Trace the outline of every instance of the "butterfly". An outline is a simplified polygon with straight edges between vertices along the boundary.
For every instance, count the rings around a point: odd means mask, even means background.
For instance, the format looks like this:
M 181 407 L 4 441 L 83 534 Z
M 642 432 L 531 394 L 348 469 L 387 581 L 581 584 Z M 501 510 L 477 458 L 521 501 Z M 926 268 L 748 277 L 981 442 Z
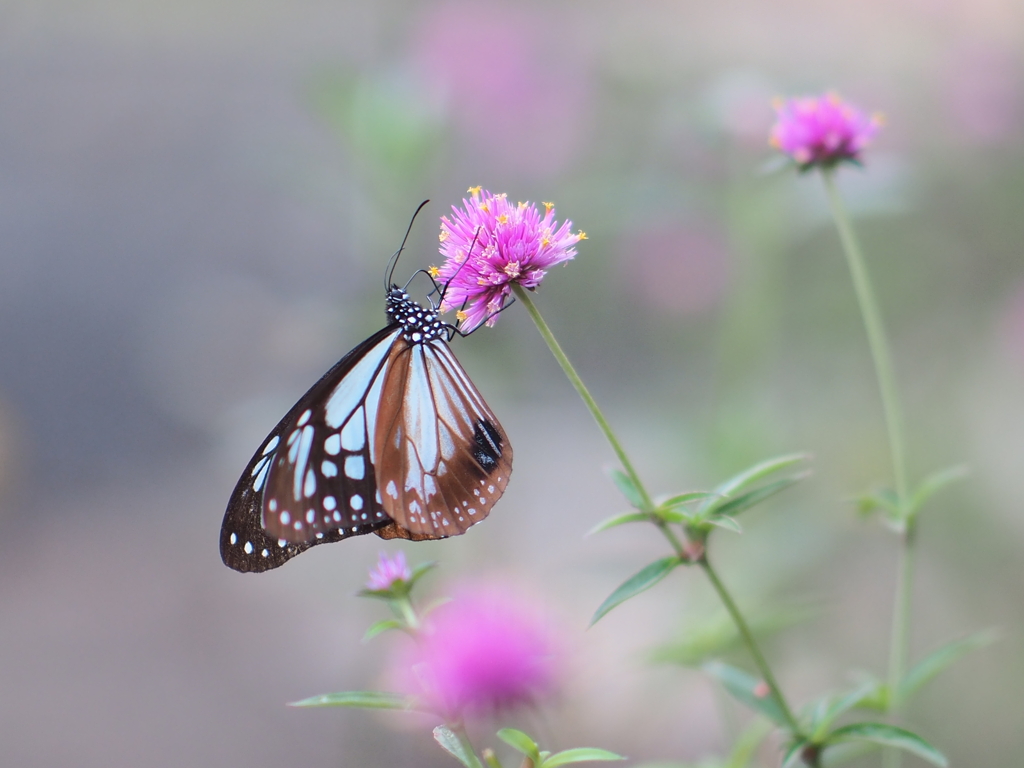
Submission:
M 260 572 L 276 568 L 310 547 L 372 532 L 385 539 L 429 540 L 458 535 L 486 517 L 507 486 L 511 470 L 512 450 L 504 430 L 447 345 L 459 330 L 438 318 L 444 287 L 436 304 L 420 305 L 403 288 L 391 282 L 388 274 L 386 296 L 387 325 L 350 351 L 307 391 L 272 430 L 247 465 L 230 498 L 219 537 L 222 562 L 238 572 Z

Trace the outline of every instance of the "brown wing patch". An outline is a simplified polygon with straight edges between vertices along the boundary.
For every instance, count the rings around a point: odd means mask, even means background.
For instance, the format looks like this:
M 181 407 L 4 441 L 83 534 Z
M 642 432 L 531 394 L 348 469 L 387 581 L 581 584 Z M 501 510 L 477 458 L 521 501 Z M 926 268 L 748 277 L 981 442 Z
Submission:
M 511 471 L 512 451 L 503 429 L 444 342 L 436 339 L 427 345 L 412 345 L 394 352 L 395 359 L 389 364 L 387 376 L 402 377 L 394 381 L 386 380 L 377 421 L 375 465 L 384 512 L 413 537 L 440 538 L 460 534 L 487 516 L 507 485 Z M 411 355 L 410 360 L 398 360 L 400 355 Z

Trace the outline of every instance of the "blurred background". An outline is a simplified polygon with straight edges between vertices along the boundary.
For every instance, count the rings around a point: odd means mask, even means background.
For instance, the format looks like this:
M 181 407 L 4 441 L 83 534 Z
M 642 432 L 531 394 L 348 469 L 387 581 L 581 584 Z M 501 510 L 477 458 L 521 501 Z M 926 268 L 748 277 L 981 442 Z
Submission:
M 888 119 L 863 168 L 841 172 L 890 329 L 906 414 L 912 477 L 961 462 L 973 472 L 922 515 L 912 637 L 915 656 L 982 627 L 999 627 L 1003 638 L 936 680 L 905 716 L 958 765 L 1004 766 L 1018 761 L 1024 723 L 1022 442 L 1024 431 L 1024 5 L 1010 0 L 579 2 L 236 0 L 8 0 L 0 6 L 0 735 L 5 766 L 450 766 L 423 723 L 394 713 L 287 709 L 283 703 L 326 691 L 382 686 L 395 637 L 359 644 L 384 607 L 354 598 L 381 549 L 441 561 L 423 595 L 440 595 L 466 581 L 498 581 L 543 603 L 567 631 L 575 658 L 562 699 L 519 723 L 553 747 L 602 746 L 641 761 L 697 761 L 723 753 L 746 718 L 700 672 L 651 659 L 722 619 L 702 574 L 684 569 L 584 632 L 593 609 L 627 576 L 667 552 L 655 530 L 625 527 L 584 539 L 586 530 L 625 506 L 606 475 L 614 457 L 521 309 L 454 347 L 515 445 L 514 480 L 489 521 L 454 541 L 408 546 L 366 537 L 314 550 L 273 573 L 240 576 L 221 565 L 216 542 L 226 499 L 253 450 L 294 400 L 346 351 L 383 324 L 382 271 L 420 200 L 434 200 L 417 224 L 399 273 L 437 263 L 437 218 L 477 183 L 516 199 L 549 200 L 589 236 L 575 261 L 550 273 L 537 300 L 656 494 L 706 488 L 759 459 L 799 449 L 814 454 L 814 477 L 743 517 L 744 535 L 718 533 L 712 545 L 724 579 L 750 614 L 803 619 L 765 640 L 784 688 L 796 703 L 849 683 L 852 669 L 884 674 L 896 564 L 895 536 L 856 516 L 850 498 L 891 480 L 884 426 L 860 316 L 818 179 L 770 169 L 771 97 L 831 89 Z

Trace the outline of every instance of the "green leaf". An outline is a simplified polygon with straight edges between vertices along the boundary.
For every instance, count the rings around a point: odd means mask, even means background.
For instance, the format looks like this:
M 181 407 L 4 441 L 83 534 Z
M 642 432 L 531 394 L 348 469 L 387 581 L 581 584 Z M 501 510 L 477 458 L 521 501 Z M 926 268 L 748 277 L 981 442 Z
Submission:
M 887 488 L 861 495 L 856 500 L 858 514 L 863 517 L 867 517 L 879 510 L 887 520 L 900 520 L 902 516 L 899 499 L 892 489 Z
M 851 741 L 865 741 L 889 747 L 893 747 L 905 750 L 941 768 L 948 766 L 948 762 L 944 755 L 916 734 L 896 726 L 882 723 L 858 723 L 836 729 L 828 737 L 828 743 Z
M 807 741 L 801 740 L 795 742 L 788 748 L 783 757 L 781 764 L 781 768 L 793 768 L 798 765 L 801 760 L 804 748 L 808 745 Z
M 639 522 L 651 522 L 651 516 L 641 512 L 632 512 L 618 515 L 608 518 L 595 526 L 584 535 L 588 536 L 626 523 Z
M 624 757 L 606 750 L 594 748 L 576 748 L 562 751 L 547 758 L 537 768 L 552 768 L 573 763 L 585 762 L 625 760 Z
M 929 498 L 946 486 L 969 475 L 967 466 L 959 465 L 935 472 L 926 477 L 914 492 L 909 504 L 908 515 L 915 515 Z
M 366 643 L 383 632 L 394 629 L 403 629 L 405 624 L 395 619 L 387 619 L 376 622 L 369 627 L 363 637 L 362 642 Z
M 599 607 L 590 621 L 590 627 L 611 610 L 623 602 L 653 586 L 668 575 L 673 569 L 682 563 L 678 556 L 670 556 L 651 563 L 619 586 Z
M 370 709 L 407 710 L 413 708 L 415 702 L 412 698 L 399 694 L 387 692 L 363 691 L 345 691 L 321 695 L 290 703 L 289 706 L 302 707 L 348 707 Z
M 817 742 L 824 737 L 832 723 L 845 712 L 859 705 L 863 700 L 876 694 L 879 683 L 873 680 L 867 680 L 844 694 L 823 698 L 817 707 L 811 722 L 811 740 Z
M 716 514 L 705 521 L 707 524 L 721 528 L 738 534 L 742 534 L 742 528 L 738 522 L 733 518 L 727 515 L 722 515 Z
M 911 668 L 900 683 L 898 690 L 898 700 L 905 700 L 955 661 L 970 652 L 991 645 L 999 636 L 994 630 L 986 630 L 964 638 L 953 641 L 935 650 Z
M 794 476 L 773 482 L 726 501 L 710 505 L 708 511 L 716 515 L 734 515 L 760 503 L 771 496 L 808 477 L 810 473 L 801 473 Z
M 786 455 L 767 460 L 757 464 L 735 475 L 715 488 L 715 493 L 722 496 L 730 496 L 735 492 L 774 473 L 802 462 L 810 458 L 808 454 L 800 453 Z
M 413 568 L 410 578 L 407 583 L 411 587 L 421 578 L 427 573 L 437 567 L 438 563 L 435 561 L 430 561 L 428 562 L 420 563 Z
M 442 725 L 434 728 L 433 735 L 436 742 L 447 752 L 453 756 L 467 768 L 479 768 L 480 764 L 475 755 L 468 752 L 456 734 L 446 726 Z
M 541 761 L 541 757 L 539 747 L 530 736 L 523 732 L 512 728 L 505 728 L 497 731 L 497 736 L 503 741 L 532 760 L 534 764 L 535 768 L 539 768 Z
M 701 501 L 712 498 L 716 498 L 720 495 L 712 492 L 690 492 L 674 496 L 660 503 L 658 506 L 662 508 L 671 508 L 681 506 L 696 501 Z
M 719 661 L 712 661 L 701 666 L 703 670 L 717 679 L 735 698 L 779 725 L 788 728 L 789 724 L 781 708 L 770 692 L 762 693 L 767 687 L 764 682 L 741 670 Z
M 611 469 L 610 474 L 613 481 L 619 490 L 632 505 L 638 509 L 644 508 L 643 496 L 631 478 L 619 469 Z
M 689 620 L 685 622 L 687 628 L 681 639 L 658 647 L 651 653 L 651 659 L 656 662 L 668 662 L 690 667 L 698 666 L 712 657 L 719 657 L 741 645 L 742 641 L 735 624 L 727 612 L 721 610 L 709 618 Z M 816 616 L 818 612 L 813 607 L 805 605 L 772 605 L 762 604 L 748 616 L 748 623 L 756 638 L 761 638 L 807 621 Z

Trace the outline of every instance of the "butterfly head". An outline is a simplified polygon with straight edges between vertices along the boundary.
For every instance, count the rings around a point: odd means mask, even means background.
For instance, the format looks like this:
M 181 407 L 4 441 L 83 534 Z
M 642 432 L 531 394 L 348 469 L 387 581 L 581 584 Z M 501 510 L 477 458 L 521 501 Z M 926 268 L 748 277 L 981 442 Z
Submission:
M 406 290 L 396 285 L 392 285 L 386 297 L 386 310 L 390 324 L 402 325 L 404 338 L 411 343 L 420 344 L 439 339 L 449 340 L 453 332 L 451 326 L 440 319 L 436 310 L 433 306 L 425 308 L 410 297 Z

